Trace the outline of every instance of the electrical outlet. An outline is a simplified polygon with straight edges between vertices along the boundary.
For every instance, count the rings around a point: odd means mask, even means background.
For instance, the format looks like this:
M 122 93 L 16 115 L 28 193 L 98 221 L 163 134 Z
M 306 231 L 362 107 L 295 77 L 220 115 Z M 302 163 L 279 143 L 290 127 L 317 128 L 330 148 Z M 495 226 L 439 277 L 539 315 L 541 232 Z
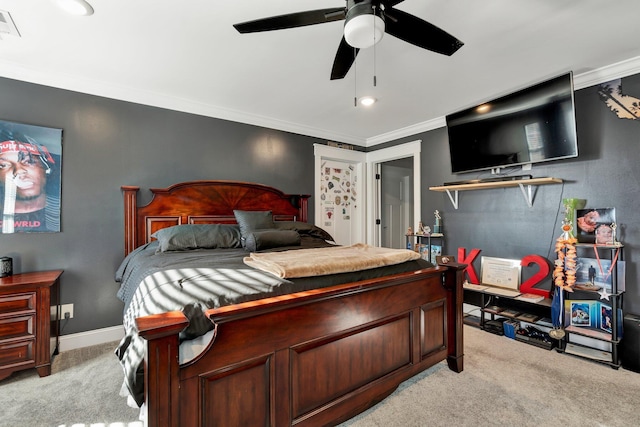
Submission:
M 61 312 L 60 310 L 61 319 L 65 319 L 66 318 L 65 314 L 69 312 L 69 318 L 73 318 L 74 316 L 74 312 L 73 314 L 74 309 L 73 304 L 65 304 L 61 306 Z
M 73 318 L 74 316 L 74 311 L 73 304 L 63 304 L 65 305 L 57 306 L 59 308 L 60 312 L 60 319 L 58 320 L 64 320 L 65 318 L 65 313 L 69 313 L 69 318 Z M 50 316 L 52 321 L 54 321 L 56 317 L 56 306 L 51 306 L 50 309 Z

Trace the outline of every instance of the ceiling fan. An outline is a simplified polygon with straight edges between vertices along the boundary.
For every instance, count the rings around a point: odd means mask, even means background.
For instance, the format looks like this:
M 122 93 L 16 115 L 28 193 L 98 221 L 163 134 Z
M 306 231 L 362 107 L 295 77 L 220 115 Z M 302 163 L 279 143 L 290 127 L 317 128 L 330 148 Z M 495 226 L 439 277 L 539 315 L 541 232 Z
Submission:
M 379 41 L 385 32 L 413 45 L 442 54 L 450 56 L 463 46 L 463 42 L 437 27 L 415 16 L 394 8 L 398 4 L 404 0 L 346 0 L 346 7 L 339 7 L 306 11 L 276 16 L 233 24 L 239 33 L 249 33 L 284 29 L 324 23 L 341 20 L 345 20 L 343 36 L 336 54 L 331 73 L 331 80 L 345 78 L 360 49 L 370 47 Z

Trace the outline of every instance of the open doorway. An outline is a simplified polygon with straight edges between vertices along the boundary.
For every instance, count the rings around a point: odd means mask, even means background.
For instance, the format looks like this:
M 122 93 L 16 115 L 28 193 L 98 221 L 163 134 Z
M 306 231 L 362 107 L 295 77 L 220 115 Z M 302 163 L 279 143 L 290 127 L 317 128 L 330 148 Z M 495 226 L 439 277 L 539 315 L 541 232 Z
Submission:
M 367 153 L 367 184 L 368 206 L 367 211 L 373 214 L 372 219 L 367 224 L 367 240 L 371 245 L 403 248 L 407 247 L 405 235 L 408 227 L 415 227 L 414 222 L 421 221 L 421 185 L 420 181 L 421 173 L 420 163 L 421 139 L 412 142 L 378 150 Z M 383 165 L 391 171 L 386 178 L 382 172 Z M 392 209 L 389 205 L 394 205 L 393 215 L 389 215 Z M 389 190 L 382 191 L 382 186 L 389 187 Z M 383 230 L 383 221 L 387 228 Z M 383 201 L 383 197 L 389 198 Z
M 381 246 L 392 248 L 406 248 L 406 231 L 414 222 L 413 213 L 414 209 L 413 202 L 413 157 L 409 157 L 380 163 L 378 171 L 380 195 L 380 204 Z

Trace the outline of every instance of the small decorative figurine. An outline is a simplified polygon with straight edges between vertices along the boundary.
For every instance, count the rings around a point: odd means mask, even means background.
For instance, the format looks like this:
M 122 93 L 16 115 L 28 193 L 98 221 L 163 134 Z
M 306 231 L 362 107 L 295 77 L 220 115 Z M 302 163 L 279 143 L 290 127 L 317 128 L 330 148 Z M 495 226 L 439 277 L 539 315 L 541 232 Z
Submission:
M 422 221 L 419 221 L 417 228 L 416 233 L 417 234 L 421 235 L 424 234 L 424 227 Z
M 412 227 L 408 227 L 406 235 L 412 235 L 413 233 Z
M 441 215 L 440 214 L 438 210 L 437 209 L 434 213 L 435 217 L 434 229 L 434 233 L 442 233 Z

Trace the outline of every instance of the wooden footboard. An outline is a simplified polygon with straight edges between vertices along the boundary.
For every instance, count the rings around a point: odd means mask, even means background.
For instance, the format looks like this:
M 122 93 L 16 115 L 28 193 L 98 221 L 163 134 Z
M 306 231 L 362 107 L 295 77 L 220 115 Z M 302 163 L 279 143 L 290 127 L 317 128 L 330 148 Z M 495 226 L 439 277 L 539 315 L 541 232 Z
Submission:
M 137 319 L 140 335 L 146 339 L 145 382 L 147 416 L 149 426 L 247 426 L 334 425 L 356 415 L 388 396 L 403 381 L 445 359 L 452 370 L 459 372 L 463 370 L 462 295 L 463 264 L 450 264 L 420 271 L 272 298 L 207 311 L 215 326 L 215 339 L 206 351 L 195 360 L 183 366 L 178 365 L 178 333 L 188 322 L 180 311 Z

